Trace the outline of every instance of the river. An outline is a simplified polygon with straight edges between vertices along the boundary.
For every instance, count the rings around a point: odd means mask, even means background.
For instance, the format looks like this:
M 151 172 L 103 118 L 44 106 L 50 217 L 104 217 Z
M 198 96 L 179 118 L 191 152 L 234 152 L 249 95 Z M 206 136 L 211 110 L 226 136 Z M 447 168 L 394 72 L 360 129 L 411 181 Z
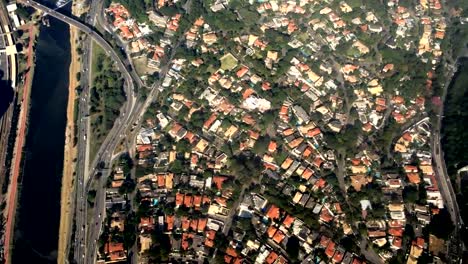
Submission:
M 66 119 L 66 111 L 68 96 L 70 55 L 69 25 L 50 17 L 50 27 L 42 26 L 40 32 L 36 49 L 36 66 L 32 86 L 30 116 L 25 148 L 25 160 L 23 168 L 16 220 L 12 258 L 12 263 L 56 263 L 58 242 L 58 233 L 60 217 L 60 194 L 63 165 Z

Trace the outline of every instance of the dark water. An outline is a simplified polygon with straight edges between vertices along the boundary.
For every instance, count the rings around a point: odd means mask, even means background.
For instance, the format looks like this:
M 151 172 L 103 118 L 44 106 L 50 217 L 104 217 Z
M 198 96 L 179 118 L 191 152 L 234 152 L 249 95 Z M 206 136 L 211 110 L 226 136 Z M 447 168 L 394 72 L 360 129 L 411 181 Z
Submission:
M 24 172 L 22 176 L 22 188 L 20 192 L 19 208 L 17 213 L 15 233 L 15 240 L 13 246 L 12 260 L 14 264 L 31 263 L 37 264 L 46 263 L 56 263 L 60 212 L 60 194 L 66 121 L 66 110 L 68 95 L 70 53 L 69 26 L 55 19 L 50 17 L 50 27 L 42 26 L 39 37 L 36 52 L 36 66 L 33 80 L 31 98 L 32 103 L 30 112 L 28 133 L 26 139 Z

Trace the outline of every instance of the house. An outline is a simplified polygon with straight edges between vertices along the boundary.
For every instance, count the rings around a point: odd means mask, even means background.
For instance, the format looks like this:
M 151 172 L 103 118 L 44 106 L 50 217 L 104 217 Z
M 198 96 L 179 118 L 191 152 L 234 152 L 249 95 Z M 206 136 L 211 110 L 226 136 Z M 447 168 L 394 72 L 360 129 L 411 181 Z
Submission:
M 280 217 L 280 208 L 273 204 L 272 204 L 266 213 L 265 216 L 273 220 L 278 220 Z
M 126 251 L 124 248 L 124 247 L 123 243 L 109 241 L 106 245 L 105 248 L 105 252 L 109 257 L 111 261 L 122 261 L 126 259 Z

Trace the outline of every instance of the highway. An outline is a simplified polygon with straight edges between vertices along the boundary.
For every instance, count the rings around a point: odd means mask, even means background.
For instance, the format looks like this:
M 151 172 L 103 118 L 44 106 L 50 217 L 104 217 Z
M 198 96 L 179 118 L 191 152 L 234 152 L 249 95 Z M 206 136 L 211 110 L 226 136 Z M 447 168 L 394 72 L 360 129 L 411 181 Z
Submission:
M 439 190 L 445 203 L 445 206 L 450 214 L 455 229 L 454 230 L 452 238 L 448 243 L 451 249 L 458 253 L 456 257 L 460 257 L 464 249 L 464 246 L 460 236 L 464 224 L 460 212 L 456 198 L 456 196 L 447 171 L 441 144 L 441 137 L 440 135 L 444 110 L 443 104 L 439 108 L 436 117 L 436 122 L 433 127 L 433 136 L 431 140 L 431 147 L 433 158 L 435 171 L 435 176 L 438 183 Z M 442 102 L 445 102 L 448 87 L 455 72 L 453 68 L 452 70 L 447 76 L 447 81 L 444 87 L 442 97 Z
M 93 176 L 99 172 L 98 164 L 109 164 L 111 160 L 111 155 L 116 147 L 131 120 L 136 104 L 136 99 L 134 83 L 141 84 L 141 82 L 134 72 L 130 73 L 126 66 L 126 64 L 108 42 L 103 38 L 93 29 L 83 23 L 49 8 L 34 1 L 27 0 L 26 4 L 81 30 L 91 39 L 101 46 L 116 64 L 125 81 L 124 87 L 127 101 L 121 109 L 121 114 L 102 144 L 90 166 L 91 170 L 87 171 L 88 142 L 89 120 L 88 122 L 89 85 L 86 81 L 82 82 L 83 91 L 83 95 L 80 99 L 79 108 L 78 141 L 79 139 L 77 163 L 78 168 L 77 173 L 78 183 L 75 194 L 75 214 L 76 226 L 74 259 L 76 263 L 93 263 L 95 259 L 96 244 L 93 240 L 86 241 L 86 233 L 93 234 L 89 237 L 97 237 L 100 231 L 101 224 L 94 226 L 89 226 L 86 224 L 87 218 L 87 194 L 91 187 Z M 84 60 L 85 69 L 89 72 L 89 60 L 91 52 L 90 46 L 87 46 L 85 51 L 88 55 Z M 100 197 L 96 197 L 96 204 L 100 204 Z M 96 212 L 99 211 L 101 206 L 96 206 Z M 94 24 L 94 18 L 89 21 Z M 104 174 L 102 178 L 106 178 Z
M 134 71 L 129 71 L 126 65 L 130 65 L 127 58 L 121 59 L 111 45 L 98 34 L 95 30 L 79 21 L 53 10 L 34 1 L 28 0 L 25 3 L 85 32 L 88 36 L 101 46 L 116 63 L 125 80 L 124 88 L 127 96 L 127 101 L 121 110 L 121 114 L 108 134 L 96 155 L 95 159 L 91 162 L 89 171 L 83 168 L 86 161 L 86 155 L 89 143 L 79 145 L 80 173 L 78 178 L 85 180 L 77 186 L 76 197 L 76 215 L 75 215 L 77 231 L 75 235 L 78 247 L 75 247 L 74 257 L 75 263 L 94 263 L 96 259 L 97 242 L 105 215 L 105 190 L 104 185 L 109 175 L 114 151 L 122 140 L 132 142 L 132 137 L 136 130 L 128 136 L 127 131 L 134 124 L 139 124 L 143 115 L 159 93 L 159 86 L 167 73 L 176 49 L 174 48 L 168 58 L 168 63 L 161 68 L 160 79 L 151 88 L 145 101 L 137 100 L 134 87 L 136 83 L 139 88 L 144 87 L 141 80 Z M 91 223 L 87 223 L 87 194 L 94 184 L 97 188 L 95 201 L 94 216 Z M 80 116 L 86 116 L 89 99 L 86 94 L 89 90 L 84 90 L 84 97 L 80 99 Z M 87 133 L 89 125 L 80 119 L 79 131 L 80 135 Z M 90 23 L 94 24 L 96 12 L 101 14 L 98 3 L 90 14 Z M 84 48 L 87 55 L 91 54 L 91 49 Z M 80 136 L 79 141 L 88 141 Z M 98 174 L 102 175 L 98 178 L 93 176 Z M 181 38 L 175 48 L 180 44 Z M 97 182 L 93 183 L 96 178 Z

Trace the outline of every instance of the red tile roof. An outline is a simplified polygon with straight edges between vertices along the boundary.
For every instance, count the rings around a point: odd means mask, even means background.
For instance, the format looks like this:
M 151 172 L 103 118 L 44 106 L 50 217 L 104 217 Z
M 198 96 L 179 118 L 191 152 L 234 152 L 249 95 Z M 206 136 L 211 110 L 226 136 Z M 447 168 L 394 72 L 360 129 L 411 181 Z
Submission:
M 206 230 L 206 237 L 209 239 L 214 240 L 216 235 L 216 231 L 212 230 L 208 230 L 207 232 Z
M 213 178 L 213 182 L 216 186 L 217 189 L 220 190 L 222 189 L 223 182 L 227 180 L 227 177 L 221 176 L 214 176 Z
M 272 238 L 276 232 L 277 230 L 277 228 L 272 225 L 267 229 L 267 234 L 269 238 Z
M 176 196 L 176 206 L 179 206 L 183 204 L 184 196 L 185 195 L 181 193 L 177 193 Z
M 233 257 L 237 257 L 238 255 L 235 249 L 231 247 L 228 247 L 226 250 L 226 254 Z
M 205 218 L 201 218 L 200 220 L 199 218 L 197 230 L 199 232 L 203 232 L 206 227 L 207 223 L 207 219 Z
M 184 205 L 189 208 L 192 207 L 193 203 L 193 199 L 191 195 L 187 194 L 186 196 L 185 194 L 184 201 Z
M 285 238 L 285 234 L 280 230 L 278 230 L 275 234 L 273 238 L 273 242 L 274 241 L 278 244 L 280 244 L 283 240 Z
M 265 261 L 268 264 L 273 264 L 278 258 L 278 254 L 276 252 L 272 251 L 271 251 L 269 255 L 267 257 Z
M 335 245 L 336 245 L 332 240 L 328 245 L 325 251 L 325 255 L 326 254 L 328 258 L 330 258 L 334 255 L 335 251 Z
M 283 225 L 288 228 L 291 227 L 291 226 L 295 219 L 293 216 L 289 215 L 287 215 L 285 219 L 283 221 Z
M 266 214 L 267 217 L 273 220 L 275 219 L 279 219 L 280 215 L 280 208 L 273 204 L 272 204 L 268 210 Z

